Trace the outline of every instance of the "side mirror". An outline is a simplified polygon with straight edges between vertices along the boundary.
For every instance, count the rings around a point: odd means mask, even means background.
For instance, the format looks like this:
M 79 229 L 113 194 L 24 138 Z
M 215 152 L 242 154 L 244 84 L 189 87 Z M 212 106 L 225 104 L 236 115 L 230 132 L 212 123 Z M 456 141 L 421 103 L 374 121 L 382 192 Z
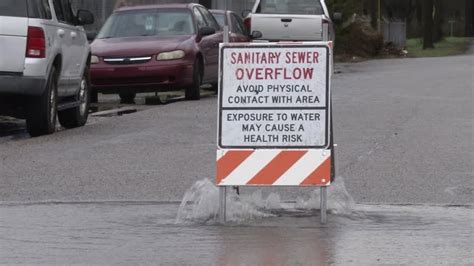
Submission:
M 214 28 L 205 26 L 205 27 L 200 28 L 198 33 L 200 34 L 198 35 L 202 37 L 214 34 L 217 31 Z
M 97 32 L 95 31 L 87 31 L 86 30 L 87 40 L 91 42 L 92 41 L 97 37 Z
M 242 18 L 246 18 L 251 12 L 251 10 L 243 10 L 241 13 Z
M 94 22 L 94 16 L 90 11 L 80 9 L 82 10 L 78 10 L 76 18 L 77 18 L 77 24 L 80 25 L 84 25 L 93 24 Z
M 333 20 L 336 22 L 342 22 L 342 13 L 340 12 L 335 12 L 333 15 Z
M 259 31 L 253 31 L 251 35 L 251 38 L 254 39 L 258 39 L 263 37 L 263 34 Z

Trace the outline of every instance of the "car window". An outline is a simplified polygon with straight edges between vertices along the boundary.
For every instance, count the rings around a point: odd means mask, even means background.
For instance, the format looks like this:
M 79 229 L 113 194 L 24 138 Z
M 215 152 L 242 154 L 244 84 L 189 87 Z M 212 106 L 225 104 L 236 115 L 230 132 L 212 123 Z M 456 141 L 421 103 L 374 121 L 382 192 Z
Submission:
M 240 17 L 239 17 L 235 14 L 231 14 L 232 26 L 232 27 L 236 33 L 244 35 L 247 35 L 247 32 L 243 24 L 243 22 Z
M 208 26 L 215 29 L 217 31 L 221 30 L 220 29 L 220 27 L 213 15 L 206 9 L 202 7 L 197 7 L 202 14 L 207 25 Z
M 223 28 L 225 25 L 225 18 L 224 14 L 217 14 L 213 13 L 213 15 L 216 20 L 221 28 Z
M 26 0 L 1 0 L 0 3 L 0 16 L 25 17 L 27 17 L 27 5 Z
M 207 25 L 205 19 L 204 21 L 204 17 L 201 13 L 197 8 L 193 8 L 193 12 L 195 17 L 198 28 L 199 28 L 203 27 Z
M 257 9 L 257 13 L 274 14 L 305 14 L 320 15 L 324 14 L 324 12 L 320 2 L 315 0 L 261 0 L 260 4 Z
M 50 6 L 48 0 L 28 0 L 28 16 L 31 18 L 50 19 L 52 18 Z
M 71 3 L 68 1 L 63 0 L 62 3 L 63 8 L 65 17 L 65 22 L 67 22 L 69 24 L 75 25 L 76 23 L 76 18 L 72 10 Z
M 118 12 L 112 15 L 107 21 L 98 35 L 97 38 L 101 39 L 106 38 L 128 37 L 147 36 L 161 36 L 159 37 L 186 35 L 190 35 L 195 33 L 191 13 L 185 10 L 138 10 L 122 12 Z
M 68 24 L 75 25 L 76 23 L 76 19 L 71 6 L 70 2 L 67 0 L 53 0 L 54 10 L 55 10 L 58 21 Z
M 58 20 L 64 22 L 65 20 L 64 13 L 62 7 L 61 1 L 59 0 L 53 0 L 53 3 L 56 16 Z

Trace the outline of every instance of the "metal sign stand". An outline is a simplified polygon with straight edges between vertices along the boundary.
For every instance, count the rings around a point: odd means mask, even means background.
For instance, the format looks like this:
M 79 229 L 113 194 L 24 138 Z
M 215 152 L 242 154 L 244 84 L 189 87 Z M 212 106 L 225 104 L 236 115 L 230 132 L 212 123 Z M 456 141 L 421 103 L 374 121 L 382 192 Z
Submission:
M 219 195 L 220 199 L 219 210 L 219 215 L 220 223 L 224 224 L 226 221 L 226 187 L 219 187 Z
M 327 222 L 327 217 L 326 213 L 327 209 L 327 187 L 321 187 L 320 190 L 320 221 L 323 225 L 324 224 Z
M 227 186 L 219 186 L 219 220 L 221 224 L 226 224 L 226 208 L 227 190 Z M 320 189 L 320 220 L 321 224 L 325 224 L 327 221 L 327 187 L 323 185 Z M 334 180 L 335 175 L 334 162 L 334 150 L 332 126 L 332 110 L 333 109 L 329 108 L 330 116 L 330 145 L 329 149 L 331 150 L 331 181 Z M 229 29 L 228 25 L 224 25 L 224 43 L 229 43 Z M 227 0 L 225 0 L 225 9 L 227 12 L 228 6 Z M 332 73 L 332 64 L 330 70 Z
M 227 193 L 225 185 L 224 187 L 219 187 L 219 195 L 220 199 L 219 210 L 219 218 L 221 223 L 224 224 L 226 221 L 226 196 L 227 198 L 226 191 Z M 224 40 L 223 40 L 225 44 L 229 43 L 229 28 L 227 24 L 225 23 L 223 28 L 224 32 Z M 228 7 L 228 2 L 229 1 L 225 0 L 225 4 L 224 9 L 226 13 L 227 13 Z M 227 17 L 227 14 L 224 15 Z
M 321 224 L 326 224 L 327 222 L 327 187 L 320 187 L 320 220 Z M 226 222 L 226 188 L 225 186 L 223 187 L 219 187 L 219 196 L 220 200 L 219 209 L 219 220 L 221 224 L 225 224 Z

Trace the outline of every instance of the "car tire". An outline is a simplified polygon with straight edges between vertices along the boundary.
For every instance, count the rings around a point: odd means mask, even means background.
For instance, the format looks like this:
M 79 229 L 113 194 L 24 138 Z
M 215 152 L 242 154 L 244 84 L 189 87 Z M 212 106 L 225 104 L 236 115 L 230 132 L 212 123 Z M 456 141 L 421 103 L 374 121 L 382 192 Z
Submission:
M 121 104 L 135 104 L 135 101 L 136 93 L 132 93 L 126 92 L 128 93 L 119 93 L 120 101 Z
M 60 124 L 65 128 L 73 128 L 82 126 L 86 124 L 88 117 L 90 101 L 90 87 L 89 70 L 90 69 L 86 68 L 80 83 L 80 87 L 77 95 L 75 100 L 79 102 L 79 106 L 61 111 L 58 112 L 58 116 Z
M 90 103 L 98 103 L 98 91 L 94 89 L 90 88 Z
M 212 89 L 212 91 L 216 94 L 218 94 L 218 83 L 211 83 Z
M 193 72 L 193 81 L 192 85 L 186 88 L 185 91 L 185 99 L 188 100 L 199 100 L 200 98 L 200 87 L 202 83 L 203 69 L 201 59 L 197 58 L 194 63 Z
M 57 102 L 58 98 L 57 94 L 58 74 L 55 67 L 52 67 L 47 82 L 45 90 L 41 96 L 31 97 L 27 99 L 26 114 L 26 124 L 28 133 L 33 137 L 54 133 L 57 119 Z

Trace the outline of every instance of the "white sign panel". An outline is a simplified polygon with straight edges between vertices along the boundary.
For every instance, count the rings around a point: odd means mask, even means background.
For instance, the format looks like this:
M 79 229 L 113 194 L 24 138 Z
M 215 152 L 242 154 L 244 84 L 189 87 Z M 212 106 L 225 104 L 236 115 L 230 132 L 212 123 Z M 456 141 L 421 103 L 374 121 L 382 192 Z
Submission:
M 219 124 L 219 139 L 218 144 L 220 148 L 326 148 L 328 144 L 329 86 L 329 46 L 321 44 L 273 44 L 221 45 L 220 54 Z

